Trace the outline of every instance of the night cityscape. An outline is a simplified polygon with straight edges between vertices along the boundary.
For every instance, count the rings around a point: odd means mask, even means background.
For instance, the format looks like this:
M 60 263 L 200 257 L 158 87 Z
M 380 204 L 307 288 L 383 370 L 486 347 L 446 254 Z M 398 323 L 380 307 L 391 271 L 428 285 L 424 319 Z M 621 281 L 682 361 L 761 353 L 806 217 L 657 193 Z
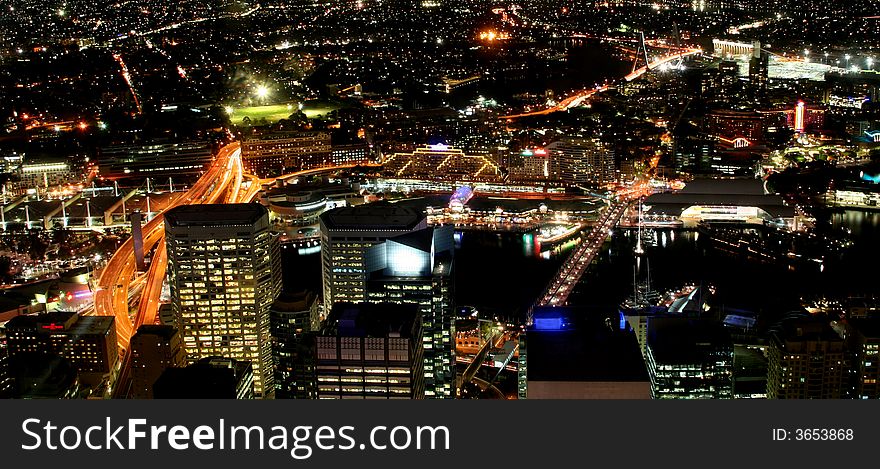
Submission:
M 0 7 L 0 397 L 16 399 L 879 399 L 880 386 L 880 295 L 874 264 L 880 244 L 880 4 L 875 0 L 528 0 L 504 2 L 483 0 L 6 0 Z

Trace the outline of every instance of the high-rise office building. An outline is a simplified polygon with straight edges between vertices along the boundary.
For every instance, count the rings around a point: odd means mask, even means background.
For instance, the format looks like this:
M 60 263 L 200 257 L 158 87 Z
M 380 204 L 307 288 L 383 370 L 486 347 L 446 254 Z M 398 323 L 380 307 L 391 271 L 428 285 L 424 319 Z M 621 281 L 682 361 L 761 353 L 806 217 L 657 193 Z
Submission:
M 283 293 L 270 307 L 270 328 L 273 345 L 273 360 L 275 368 L 275 399 L 289 398 L 304 399 L 316 398 L 314 383 L 314 358 L 307 334 L 318 331 L 320 324 L 317 294 L 309 291 L 291 293 Z
M 749 61 L 749 66 L 748 70 L 749 78 L 749 83 L 756 93 L 759 99 L 765 97 L 769 81 L 769 54 L 761 50 L 761 46 L 760 42 L 754 42 L 753 53 Z
M 424 330 L 424 350 L 425 396 L 429 398 L 446 398 L 454 396 L 453 250 L 453 230 L 451 226 L 428 228 L 425 215 L 410 209 L 386 204 L 372 204 L 362 206 L 334 209 L 321 216 L 325 304 L 331 305 L 337 301 L 411 303 L 419 304 Z
M 648 319 L 646 362 L 651 383 L 652 399 L 730 399 L 733 393 L 733 374 L 734 348 L 730 336 L 721 324 L 713 320 L 673 317 L 653 317 Z
M 359 206 L 337 208 L 323 213 L 320 218 L 321 229 L 323 293 L 324 304 L 329 306 L 338 301 L 358 302 L 365 300 L 366 279 L 367 267 L 365 263 L 365 252 L 369 247 L 383 242 L 389 238 L 421 229 L 427 228 L 427 217 L 410 207 L 401 207 L 388 204 L 368 204 Z
M 549 144 L 546 149 L 551 158 L 550 169 L 552 176 L 570 185 L 595 187 L 602 186 L 616 181 L 615 172 L 615 155 L 613 150 L 609 148 L 597 138 L 566 138 Z
M 729 93 L 730 89 L 738 79 L 739 71 L 739 65 L 736 61 L 726 60 L 720 63 L 718 67 L 721 90 L 723 94 Z
M 734 350 L 733 375 L 733 399 L 766 399 L 768 362 L 764 352 L 756 347 L 750 347 L 743 345 L 735 345 Z
M 257 204 L 180 205 L 165 214 L 169 280 L 174 317 L 178 319 L 188 363 L 211 355 L 252 362 L 254 378 L 254 391 L 257 397 L 269 397 L 274 389 L 269 308 L 281 291 L 281 274 L 278 238 L 270 231 L 267 209 Z
M 153 385 L 164 370 L 170 367 L 181 367 L 185 365 L 185 356 L 180 335 L 175 327 L 168 325 L 141 325 L 130 342 L 132 364 L 131 371 L 132 386 L 129 394 L 132 399 L 153 399 Z
M 425 396 L 423 365 L 422 316 L 418 306 L 413 304 L 370 303 L 335 303 L 322 331 L 315 336 L 315 344 L 317 393 L 319 399 L 421 399 Z
M 53 312 L 44 314 L 17 316 L 6 323 L 8 353 L 11 360 L 22 354 L 38 354 L 57 355 L 67 360 L 78 372 L 80 381 L 89 386 L 97 387 L 110 382 L 119 358 L 114 317 L 96 316 L 81 316 L 73 312 Z
M 604 315 L 588 308 L 546 306 L 535 308 L 532 314 L 533 323 L 526 332 L 519 335 L 518 380 L 517 398 L 524 399 L 651 399 L 651 385 L 635 334 L 624 324 L 620 325 L 618 314 Z
M 182 368 L 166 368 L 153 385 L 153 394 L 156 399 L 254 399 L 255 376 L 251 362 L 221 357 L 205 357 L 194 363 Z
M 384 242 L 371 247 L 366 251 L 367 279 L 367 301 L 374 302 L 407 303 L 418 304 L 423 314 L 425 391 L 428 398 L 445 398 L 454 396 L 454 316 L 452 275 L 453 263 L 453 226 L 443 226 L 423 229 L 388 239 Z
M 847 347 L 849 351 L 851 363 L 850 374 L 851 378 L 849 387 L 852 393 L 852 397 L 858 399 L 880 399 L 880 318 L 851 318 L 844 329 L 844 335 L 847 340 Z
M 768 350 L 768 369 L 767 398 L 772 399 L 837 399 L 847 397 L 846 384 L 848 372 L 847 354 L 844 340 L 823 319 L 805 318 L 793 318 L 782 322 L 771 334 Z

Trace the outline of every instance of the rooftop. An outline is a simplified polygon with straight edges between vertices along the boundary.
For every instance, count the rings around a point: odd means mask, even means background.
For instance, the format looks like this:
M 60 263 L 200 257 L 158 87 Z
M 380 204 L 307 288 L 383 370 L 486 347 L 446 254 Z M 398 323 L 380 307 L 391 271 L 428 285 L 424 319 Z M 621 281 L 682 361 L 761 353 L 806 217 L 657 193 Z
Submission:
M 200 226 L 204 227 L 213 226 L 228 226 L 232 225 L 251 226 L 258 222 L 262 217 L 267 216 L 268 210 L 259 204 L 202 204 L 200 205 L 183 205 L 175 207 L 165 213 L 166 226 L 175 227 Z
M 762 181 L 751 179 L 696 179 L 686 185 L 683 190 L 672 193 L 660 193 L 649 196 L 645 201 L 645 205 L 650 207 L 649 212 L 663 212 L 680 215 L 685 208 L 696 205 L 713 205 L 755 207 L 761 208 L 772 216 L 779 218 L 795 216 L 794 208 L 786 205 L 780 196 L 765 193 Z
M 731 354 L 733 349 L 731 339 L 728 332 L 721 323 L 713 320 L 691 318 L 653 317 L 648 319 L 647 345 L 657 362 L 665 364 L 690 364 L 703 362 L 708 352 L 715 349 L 730 348 Z
M 77 335 L 104 335 L 110 332 L 116 318 L 112 316 L 81 316 L 77 322 L 70 328 L 70 332 Z
M 767 194 L 762 181 L 757 179 L 723 179 L 701 178 L 688 182 L 685 186 L 678 194 L 701 194 L 724 195 L 749 195 L 758 196 Z
M 114 324 L 114 316 L 80 316 L 73 312 L 56 311 L 37 315 L 23 315 L 12 318 L 6 325 L 7 330 L 20 329 L 36 329 L 48 332 L 63 331 L 70 334 L 81 335 L 102 335 L 108 333 Z
M 317 297 L 315 293 L 307 290 L 296 292 L 283 292 L 272 304 L 272 311 L 289 312 L 299 312 L 309 310 L 316 301 Z
M 410 231 L 416 228 L 421 224 L 426 223 L 426 217 L 416 209 L 383 202 L 369 204 L 336 208 L 321 214 L 321 220 L 323 225 L 332 230 L 361 230 L 370 229 L 393 230 L 406 230 Z
M 607 326 L 603 315 L 580 308 L 541 308 L 535 311 L 536 316 L 549 309 L 555 314 L 566 317 L 561 321 L 566 324 L 567 330 L 545 331 L 530 329 L 526 335 L 526 342 L 528 361 L 528 381 L 584 381 L 647 382 L 648 378 L 645 366 L 636 337 L 632 331 Z M 619 316 L 611 320 L 619 323 Z
M 867 339 L 875 341 L 880 338 L 880 318 L 873 317 L 871 318 L 853 318 L 848 320 L 850 326 L 856 330 Z
M 422 320 L 418 305 L 412 304 L 372 303 L 335 303 L 327 319 L 322 335 L 346 337 L 411 337 L 415 324 Z
M 204 398 L 211 399 L 233 399 L 237 397 L 237 388 L 240 382 L 248 375 L 252 374 L 252 364 L 248 361 L 240 361 L 218 357 L 206 357 L 184 368 L 166 368 L 154 384 L 154 394 L 157 399 L 169 398 L 182 399 Z
M 149 335 L 156 336 L 165 339 L 170 340 L 173 336 L 177 334 L 177 330 L 175 327 L 168 325 L 158 325 L 146 324 L 140 326 L 132 339 L 132 343 L 140 336 Z
M 798 316 L 796 317 L 788 317 L 779 322 L 773 329 L 773 334 L 782 341 L 791 343 L 796 342 L 843 342 L 843 340 L 837 332 L 832 328 L 828 319 L 823 317 L 805 316 Z

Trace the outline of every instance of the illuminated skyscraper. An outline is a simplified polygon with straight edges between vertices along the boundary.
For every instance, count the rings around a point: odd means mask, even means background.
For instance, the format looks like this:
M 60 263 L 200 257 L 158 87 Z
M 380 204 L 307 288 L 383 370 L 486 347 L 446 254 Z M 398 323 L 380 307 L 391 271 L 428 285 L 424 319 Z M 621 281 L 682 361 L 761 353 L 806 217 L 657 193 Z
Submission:
M 848 391 L 845 386 L 849 372 L 848 357 L 844 340 L 823 320 L 810 318 L 800 319 L 786 320 L 773 331 L 768 349 L 768 369 L 767 398 L 772 399 L 838 399 L 847 397 Z
M 389 238 L 416 230 L 427 228 L 427 218 L 414 209 L 386 204 L 371 204 L 367 205 L 338 208 L 324 213 L 321 217 L 322 266 L 324 302 L 328 307 L 338 301 L 356 302 L 365 300 L 366 276 L 367 269 L 364 253 L 368 248 Z
M 292 293 L 283 293 L 273 304 L 270 310 L 270 323 L 273 346 L 273 360 L 275 368 L 275 398 L 312 399 L 316 397 L 313 378 L 314 370 L 314 359 L 308 334 L 317 331 L 320 326 L 320 318 L 318 312 L 318 299 L 315 293 L 307 291 Z
M 752 58 L 750 58 L 748 71 L 749 77 L 749 83 L 757 94 L 759 98 L 763 98 L 766 93 L 769 80 L 769 54 L 761 50 L 759 41 L 754 43 Z
M 276 236 L 271 233 L 267 210 L 258 204 L 214 204 L 176 207 L 165 214 L 168 255 L 168 268 L 172 303 L 182 336 L 188 362 L 192 363 L 204 357 L 217 356 L 252 362 L 254 378 L 254 392 L 257 397 L 269 397 L 273 389 L 273 373 L 270 331 L 270 307 L 281 291 L 281 276 L 279 248 Z
M 733 387 L 733 344 L 728 333 L 721 324 L 710 320 L 675 317 L 653 317 L 648 319 L 646 362 L 651 383 L 651 393 L 653 399 L 732 399 Z
M 328 307 L 337 302 L 364 302 L 415 303 L 421 308 L 424 331 L 424 350 L 425 396 L 429 398 L 446 398 L 454 396 L 454 341 L 452 272 L 453 268 L 453 230 L 450 226 L 434 228 L 427 227 L 426 216 L 412 209 L 386 204 L 371 204 L 331 210 L 321 215 L 322 257 L 325 303 Z
M 422 316 L 417 305 L 412 304 L 366 303 L 336 303 L 333 308 L 322 331 L 315 338 L 315 343 L 317 394 L 319 399 L 349 399 L 353 398 L 378 399 L 421 399 L 425 397 L 423 365 Z
M 853 382 L 852 389 L 854 398 L 863 399 L 880 399 L 880 319 L 874 318 L 853 318 L 848 321 L 846 332 L 852 365 L 850 375 Z

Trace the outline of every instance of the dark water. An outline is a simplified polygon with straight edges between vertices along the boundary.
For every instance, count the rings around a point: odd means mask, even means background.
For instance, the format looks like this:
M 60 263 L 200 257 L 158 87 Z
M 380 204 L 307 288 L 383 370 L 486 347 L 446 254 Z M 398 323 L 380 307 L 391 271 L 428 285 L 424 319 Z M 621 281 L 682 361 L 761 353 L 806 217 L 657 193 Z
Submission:
M 701 240 L 698 232 L 675 230 L 657 230 L 657 246 L 646 246 L 646 254 L 637 260 L 634 252 L 636 234 L 630 230 L 606 245 L 602 256 L 584 277 L 570 299 L 570 304 L 612 308 L 632 293 L 634 265 L 639 279 L 645 279 L 650 269 L 652 285 L 660 291 L 678 288 L 686 283 L 711 284 L 718 288 L 714 304 L 729 309 L 739 309 L 767 315 L 771 317 L 800 309 L 801 298 L 830 297 L 841 297 L 877 293 L 877 283 L 871 260 L 876 254 L 880 213 L 848 211 L 834 214 L 819 222 L 824 230 L 838 232 L 847 229 L 854 244 L 840 256 L 827 258 L 823 266 L 806 264 L 794 269 L 787 266 L 762 264 L 725 254 L 711 247 L 704 236 Z
M 657 246 L 646 246 L 646 254 L 637 261 L 634 255 L 635 235 L 634 231 L 618 230 L 570 297 L 571 304 L 615 311 L 619 303 L 632 293 L 634 265 L 640 278 L 646 278 L 649 264 L 652 286 L 661 291 L 678 288 L 686 283 L 712 284 L 718 288 L 714 305 L 776 316 L 799 308 L 800 298 L 821 295 L 843 296 L 877 292 L 875 260 L 880 223 L 880 213 L 848 211 L 833 214 L 820 221 L 832 228 L 850 230 L 854 244 L 840 259 L 828 261 L 823 272 L 817 267 L 792 270 L 784 266 L 760 264 L 719 253 L 694 231 L 657 230 Z M 476 307 L 484 317 L 495 316 L 519 320 L 543 290 L 570 250 L 554 253 L 536 245 L 529 234 L 468 232 L 456 235 L 456 304 Z M 319 253 L 299 254 L 295 248 L 283 249 L 285 288 L 321 290 L 320 257 Z
M 568 252 L 553 254 L 546 250 L 542 256 L 542 248 L 534 243 L 534 237 L 529 234 L 467 232 L 457 236 L 460 240 L 456 254 L 456 292 L 457 304 L 477 307 L 483 317 L 496 316 L 516 321 L 523 317 L 530 306 L 537 299 L 558 269 Z
M 652 287 L 660 292 L 678 288 L 688 283 L 717 286 L 716 305 L 757 312 L 769 311 L 783 313 L 797 308 L 799 284 L 808 273 L 792 272 L 781 266 L 759 264 L 717 252 L 697 232 L 677 230 L 657 230 L 658 246 L 645 246 L 646 255 L 637 257 L 634 253 L 636 238 L 634 231 L 626 231 L 609 242 L 598 262 L 590 269 L 569 299 L 571 305 L 605 308 L 614 311 L 620 303 L 632 293 L 634 275 L 644 281 L 650 272 Z

